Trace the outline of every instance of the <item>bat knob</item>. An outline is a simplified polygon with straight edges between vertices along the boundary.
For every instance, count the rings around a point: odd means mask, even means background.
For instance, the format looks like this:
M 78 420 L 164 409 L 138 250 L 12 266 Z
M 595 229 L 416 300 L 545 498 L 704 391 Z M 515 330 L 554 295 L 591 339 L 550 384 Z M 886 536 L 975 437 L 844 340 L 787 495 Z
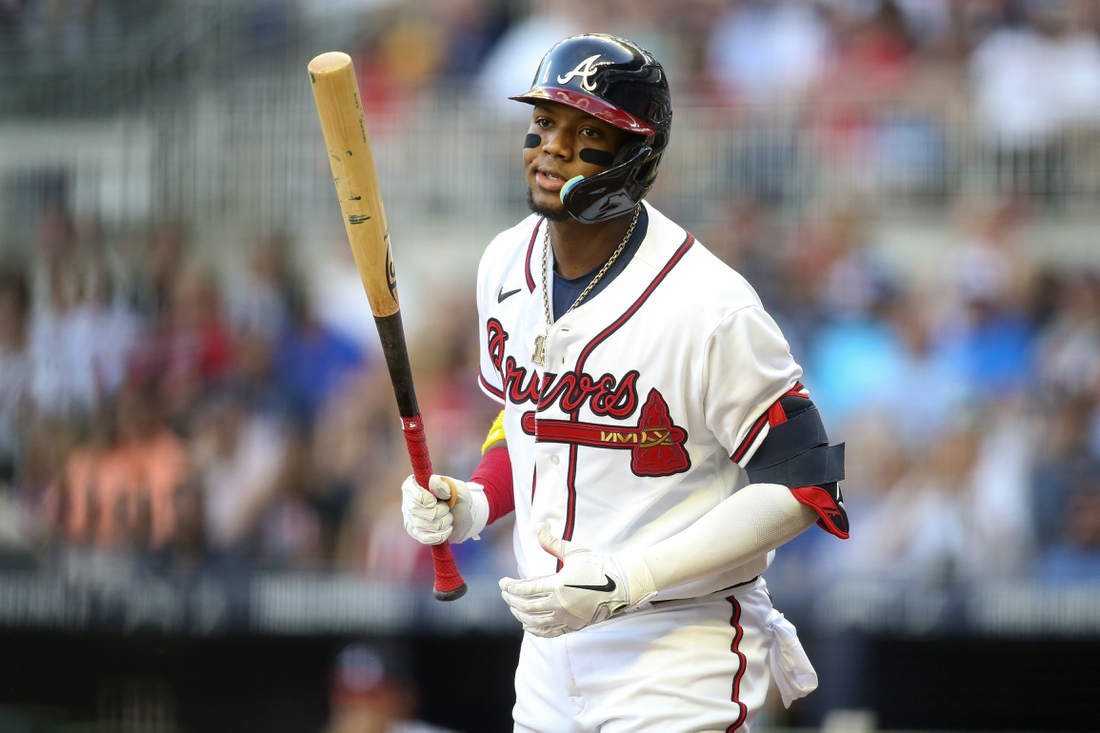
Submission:
M 466 594 L 468 587 L 464 581 L 460 586 L 451 590 L 441 590 L 437 588 L 433 588 L 433 594 L 436 600 L 443 601 L 451 601 L 456 600 L 462 597 Z

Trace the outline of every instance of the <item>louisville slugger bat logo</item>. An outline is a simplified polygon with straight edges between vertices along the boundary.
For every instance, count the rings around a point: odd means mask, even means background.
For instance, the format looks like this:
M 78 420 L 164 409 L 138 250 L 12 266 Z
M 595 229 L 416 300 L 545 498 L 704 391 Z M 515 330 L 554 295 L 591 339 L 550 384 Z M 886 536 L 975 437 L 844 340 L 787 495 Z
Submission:
M 395 267 L 392 258 L 392 250 L 387 246 L 386 264 L 385 267 L 386 271 L 387 285 L 390 292 L 391 296 L 395 302 L 397 301 L 396 288 L 397 288 Z M 385 237 L 388 245 L 388 231 Z
M 349 224 L 353 225 L 357 225 L 362 224 L 371 219 L 370 215 L 363 215 L 349 214 L 348 217 Z

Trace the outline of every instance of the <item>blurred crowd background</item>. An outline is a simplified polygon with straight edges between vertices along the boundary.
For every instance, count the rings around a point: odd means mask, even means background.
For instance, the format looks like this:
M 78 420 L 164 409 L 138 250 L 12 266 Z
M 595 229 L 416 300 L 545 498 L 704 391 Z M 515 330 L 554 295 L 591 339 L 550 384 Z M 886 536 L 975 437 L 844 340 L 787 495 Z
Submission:
M 348 571 L 367 578 L 423 584 L 431 564 L 401 528 L 398 485 L 409 470 L 389 383 L 342 231 L 304 69 L 313 54 L 340 48 L 355 57 L 386 198 L 420 402 L 437 472 L 468 476 L 497 407 L 478 390 L 473 278 L 479 252 L 493 234 L 525 215 L 519 153 L 527 108 L 505 98 L 526 89 L 542 53 L 567 34 L 596 30 L 627 36 L 652 51 L 668 70 L 674 98 L 673 140 L 651 201 L 749 279 L 784 330 L 833 441 L 847 441 L 846 499 L 853 537 L 843 544 L 812 530 L 780 551 L 769 582 L 797 594 L 856 577 L 940 586 L 1003 579 L 1050 584 L 1096 584 L 1100 573 L 1100 0 L 392 0 L 185 2 L 178 0 L 0 0 L 0 564 L 10 569 L 80 574 L 96 567 L 168 576 L 266 571 Z M 481 542 L 456 547 L 460 566 L 470 575 L 511 573 L 510 528 L 504 521 Z

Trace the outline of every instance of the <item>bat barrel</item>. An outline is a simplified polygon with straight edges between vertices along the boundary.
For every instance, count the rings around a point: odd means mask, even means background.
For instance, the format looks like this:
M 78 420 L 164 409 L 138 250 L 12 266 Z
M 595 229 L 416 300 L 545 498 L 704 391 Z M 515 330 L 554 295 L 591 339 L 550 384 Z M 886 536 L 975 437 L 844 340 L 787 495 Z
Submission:
M 347 235 L 373 314 L 377 317 L 392 315 L 400 309 L 385 211 L 352 60 L 346 53 L 332 52 L 316 56 L 307 67 Z

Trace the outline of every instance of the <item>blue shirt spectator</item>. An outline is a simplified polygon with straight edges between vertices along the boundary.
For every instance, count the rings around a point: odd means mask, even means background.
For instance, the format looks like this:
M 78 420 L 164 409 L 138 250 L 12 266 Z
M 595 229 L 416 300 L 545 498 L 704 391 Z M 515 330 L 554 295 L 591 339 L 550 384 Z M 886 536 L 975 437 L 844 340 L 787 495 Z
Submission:
M 328 399 L 338 390 L 345 378 L 364 364 L 364 356 L 356 345 L 318 322 L 312 315 L 303 299 L 295 298 L 293 319 L 276 344 L 274 362 L 275 381 L 283 391 L 296 416 L 306 424 L 311 424 Z

